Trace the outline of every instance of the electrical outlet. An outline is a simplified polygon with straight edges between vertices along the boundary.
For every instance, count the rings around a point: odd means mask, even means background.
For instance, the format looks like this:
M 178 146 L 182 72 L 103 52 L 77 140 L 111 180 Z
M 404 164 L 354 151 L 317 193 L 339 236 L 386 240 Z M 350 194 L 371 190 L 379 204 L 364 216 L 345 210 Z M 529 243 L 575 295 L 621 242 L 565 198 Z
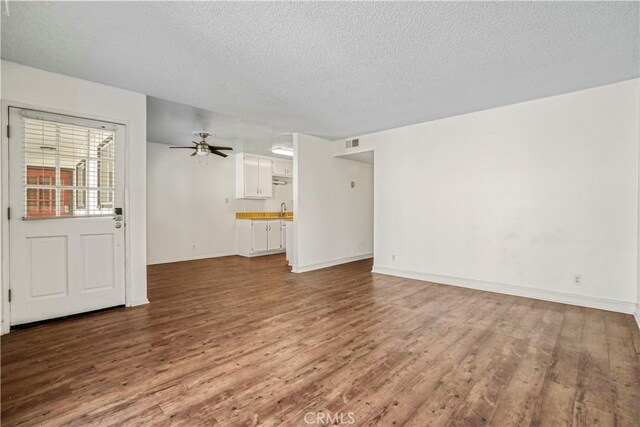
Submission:
M 193 243 L 192 245 L 192 249 L 196 249 L 196 243 Z
M 391 259 L 393 261 L 397 260 L 396 259 L 396 255 L 394 254 L 392 254 Z
M 225 203 L 228 204 L 229 202 L 229 198 L 227 198 L 229 197 L 225 198 Z
M 580 274 L 575 274 L 573 281 L 573 284 L 576 286 L 582 286 L 582 275 Z

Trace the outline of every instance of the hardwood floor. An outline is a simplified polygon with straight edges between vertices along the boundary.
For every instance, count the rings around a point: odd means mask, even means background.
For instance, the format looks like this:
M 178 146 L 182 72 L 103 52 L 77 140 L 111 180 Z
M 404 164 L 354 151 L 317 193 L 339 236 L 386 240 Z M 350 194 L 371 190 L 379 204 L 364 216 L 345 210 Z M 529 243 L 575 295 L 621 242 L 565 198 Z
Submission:
M 587 425 L 637 426 L 640 419 L 640 334 L 632 316 L 391 277 L 370 273 L 371 261 L 363 261 L 305 274 L 290 274 L 281 255 L 257 258 L 229 257 L 152 266 L 149 270 L 149 305 L 126 309 L 116 309 L 13 332 L 2 337 L 2 425 L 104 425 L 190 425 L 194 426 L 277 425 L 292 426 L 323 425 L 327 414 L 347 425 L 413 426 L 436 425 L 538 425 L 542 426 Z

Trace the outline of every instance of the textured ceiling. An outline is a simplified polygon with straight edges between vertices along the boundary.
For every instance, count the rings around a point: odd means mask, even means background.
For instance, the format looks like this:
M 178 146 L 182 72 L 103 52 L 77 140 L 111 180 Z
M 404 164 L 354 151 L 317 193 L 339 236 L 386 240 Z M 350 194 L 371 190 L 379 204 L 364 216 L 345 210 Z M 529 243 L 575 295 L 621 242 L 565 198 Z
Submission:
M 296 131 L 332 138 L 356 135 L 639 77 L 639 2 L 401 2 L 256 2 L 9 2 L 10 16 L 2 16 L 2 57 L 23 64 L 141 92 L 149 95 L 266 124 L 283 131 Z

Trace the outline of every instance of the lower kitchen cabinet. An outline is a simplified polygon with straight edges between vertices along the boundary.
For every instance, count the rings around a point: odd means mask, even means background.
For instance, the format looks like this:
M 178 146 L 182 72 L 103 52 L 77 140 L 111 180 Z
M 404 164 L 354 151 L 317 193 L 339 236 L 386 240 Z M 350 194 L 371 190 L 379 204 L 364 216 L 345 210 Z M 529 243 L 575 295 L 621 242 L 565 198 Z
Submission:
M 276 253 L 285 251 L 286 247 L 286 221 L 280 220 L 237 220 L 237 246 L 239 255 L 248 256 L 255 256 Z

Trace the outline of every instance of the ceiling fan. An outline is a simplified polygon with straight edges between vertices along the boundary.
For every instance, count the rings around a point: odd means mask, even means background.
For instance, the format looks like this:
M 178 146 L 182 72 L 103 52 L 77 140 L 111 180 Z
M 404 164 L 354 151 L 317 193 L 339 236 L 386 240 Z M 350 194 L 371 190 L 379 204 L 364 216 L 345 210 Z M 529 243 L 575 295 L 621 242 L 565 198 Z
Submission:
M 219 150 L 234 150 L 230 147 L 218 146 L 209 145 L 206 141 L 206 138 L 212 135 L 214 135 L 206 131 L 194 131 L 193 134 L 201 138 L 201 142 L 191 141 L 196 145 L 192 147 L 178 146 L 180 147 L 170 147 L 168 148 L 189 149 L 193 149 L 195 150 L 191 156 L 205 156 L 211 154 L 215 154 L 222 157 L 228 157 L 228 155 Z

